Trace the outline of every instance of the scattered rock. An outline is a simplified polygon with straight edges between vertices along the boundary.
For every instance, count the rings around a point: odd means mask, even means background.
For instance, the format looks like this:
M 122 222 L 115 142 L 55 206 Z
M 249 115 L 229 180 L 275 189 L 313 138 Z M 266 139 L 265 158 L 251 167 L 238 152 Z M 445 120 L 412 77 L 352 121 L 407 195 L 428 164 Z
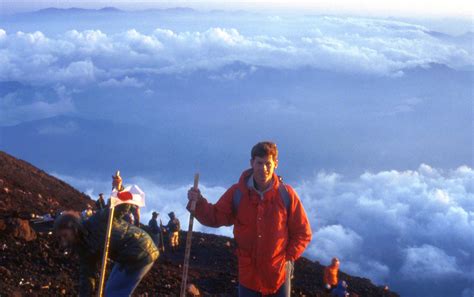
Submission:
M 26 241 L 29 241 L 34 240 L 37 238 L 36 233 L 29 225 L 29 221 L 17 218 L 11 218 L 13 219 L 9 219 L 7 231 L 9 233 L 14 237 L 18 239 L 22 239 Z
M 11 277 L 11 271 L 3 266 L 0 266 L 0 275 L 3 275 L 3 277 Z

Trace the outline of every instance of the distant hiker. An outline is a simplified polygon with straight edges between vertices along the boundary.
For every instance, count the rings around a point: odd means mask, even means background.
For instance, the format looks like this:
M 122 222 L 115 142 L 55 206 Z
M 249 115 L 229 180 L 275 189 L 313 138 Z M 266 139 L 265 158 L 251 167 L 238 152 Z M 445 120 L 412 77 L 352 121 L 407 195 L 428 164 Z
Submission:
M 154 211 L 152 214 L 152 218 L 149 221 L 148 225 L 151 235 L 152 238 L 156 246 L 159 247 L 160 245 L 160 237 L 161 229 L 158 223 L 157 219 L 159 215 L 158 213 Z
M 138 206 L 134 205 L 127 204 L 128 212 L 124 212 L 124 214 L 123 218 L 125 221 L 138 227 L 140 226 L 140 210 Z M 123 181 L 120 175 L 120 171 L 117 171 L 115 175 L 112 176 L 112 190 L 122 191 L 125 189 L 123 185 Z M 133 214 L 133 219 L 131 218 L 129 214 Z M 109 205 L 109 201 L 108 204 L 106 205 Z
M 103 195 L 105 194 L 101 193 L 100 192 L 99 197 L 96 202 L 96 208 L 97 210 L 101 210 L 105 208 L 106 208 L 105 201 L 103 197 Z
M 141 229 L 126 223 L 122 220 L 114 219 L 113 224 L 109 250 L 110 257 L 115 263 L 106 284 L 105 296 L 130 296 L 142 279 L 151 268 L 154 262 L 159 256 L 158 250 L 149 235 Z M 61 246 L 71 248 L 79 254 L 80 266 L 80 280 L 79 297 L 93 296 L 95 285 L 95 278 L 102 256 L 109 209 L 106 209 L 98 212 L 86 221 L 82 221 L 72 214 L 65 214 L 58 217 L 54 224 L 54 231 L 60 242 Z
M 83 220 L 87 219 L 93 215 L 93 211 L 91 206 L 89 205 L 88 204 L 86 209 L 82 211 L 81 216 Z
M 341 280 L 338 284 L 336 288 L 333 291 L 332 289 L 331 295 L 337 297 L 347 297 L 350 295 L 347 289 L 348 287 L 347 283 L 346 282 Z
M 338 283 L 338 274 L 340 263 L 339 259 L 335 257 L 331 260 L 331 264 L 324 269 L 323 281 L 325 285 L 326 292 L 330 292 L 335 288 L 337 287 Z
M 168 215 L 170 219 L 166 227 L 166 228 L 169 233 L 169 242 L 170 246 L 174 251 L 179 245 L 179 240 L 180 222 L 178 218 L 177 219 L 174 212 L 170 212 Z
M 195 216 L 201 224 L 212 227 L 229 226 L 234 225 L 234 233 L 237 249 L 239 273 L 239 297 L 268 295 L 286 297 L 291 295 L 291 278 L 293 271 L 293 262 L 299 258 L 311 240 L 311 230 L 309 222 L 300 200 L 292 187 L 283 183 L 281 179 L 274 172 L 278 165 L 278 152 L 276 144 L 269 142 L 260 142 L 253 147 L 251 151 L 250 169 L 243 172 L 238 183 L 229 188 L 219 200 L 214 204 L 209 203 L 201 194 L 199 190 L 191 188 L 188 193 L 188 211 L 192 200 L 196 202 Z

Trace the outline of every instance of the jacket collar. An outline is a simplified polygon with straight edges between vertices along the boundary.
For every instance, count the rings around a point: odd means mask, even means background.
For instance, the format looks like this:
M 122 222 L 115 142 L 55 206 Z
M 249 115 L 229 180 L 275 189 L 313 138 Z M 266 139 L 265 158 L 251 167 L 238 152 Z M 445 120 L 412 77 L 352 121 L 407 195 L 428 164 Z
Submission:
M 251 169 L 244 170 L 239 180 L 238 185 L 241 189 L 242 190 L 256 190 L 251 179 L 253 175 L 253 169 L 249 168 Z M 272 190 L 277 190 L 279 186 L 280 182 L 280 179 L 276 173 L 273 173 L 273 182 L 271 186 L 268 189 L 264 191 L 264 193 L 269 191 Z

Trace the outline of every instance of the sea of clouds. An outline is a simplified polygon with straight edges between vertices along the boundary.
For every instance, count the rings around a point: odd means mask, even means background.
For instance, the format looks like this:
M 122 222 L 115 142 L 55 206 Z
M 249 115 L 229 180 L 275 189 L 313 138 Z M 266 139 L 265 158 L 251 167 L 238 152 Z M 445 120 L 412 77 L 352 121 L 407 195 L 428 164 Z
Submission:
M 295 28 L 284 34 L 277 32 L 254 32 L 246 34 L 234 27 L 213 27 L 200 31 L 189 30 L 177 31 L 159 27 L 149 32 L 140 32 L 133 28 L 117 33 L 107 33 L 100 30 L 70 30 L 61 34 L 49 35 L 40 31 L 32 32 L 8 32 L 0 27 L 0 80 L 10 80 L 38 84 L 56 84 L 60 83 L 77 86 L 94 83 L 106 86 L 122 85 L 140 88 L 144 84 L 136 78 L 137 74 L 179 73 L 201 69 L 215 69 L 238 61 L 249 65 L 288 69 L 310 67 L 345 72 L 395 76 L 403 74 L 403 70 L 435 63 L 443 64 L 456 69 L 473 66 L 472 46 L 461 40 L 441 34 L 435 34 L 423 26 L 393 20 L 334 17 L 316 17 L 300 23 L 306 31 L 293 24 Z M 261 21 L 261 27 L 272 27 L 272 20 Z M 279 28 L 278 18 L 273 27 Z
M 469 294 L 474 276 L 473 262 L 474 236 L 474 170 L 466 165 L 453 170 L 439 170 L 422 163 L 417 170 L 366 172 L 356 178 L 348 179 L 336 173 L 320 172 L 312 178 L 293 185 L 302 200 L 312 226 L 313 239 L 304 255 L 326 265 L 334 255 L 341 259 L 341 269 L 349 273 L 367 277 L 379 284 L 394 285 L 395 289 L 405 282 L 420 282 L 420 287 L 439 282 L 455 282 L 463 286 L 464 294 Z M 135 177 L 126 180 L 138 184 L 147 194 L 147 205 L 142 211 L 145 224 L 154 210 L 159 211 L 165 223 L 168 212 L 174 211 L 181 220 L 183 228 L 187 228 L 188 214 L 185 208 L 187 191 L 192 184 L 170 187 L 142 177 Z M 55 174 L 95 198 L 100 191 L 107 193 L 108 181 L 99 182 Z M 216 202 L 229 185 L 208 187 L 204 177 L 200 189 L 211 202 Z M 232 236 L 232 229 L 228 227 L 213 229 L 197 224 L 196 230 Z

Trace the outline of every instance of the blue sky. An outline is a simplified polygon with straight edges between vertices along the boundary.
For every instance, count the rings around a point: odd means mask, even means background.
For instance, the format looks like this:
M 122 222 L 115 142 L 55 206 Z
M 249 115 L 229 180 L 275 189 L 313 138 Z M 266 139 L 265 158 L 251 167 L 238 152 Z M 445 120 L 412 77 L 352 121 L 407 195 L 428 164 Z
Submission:
M 270 2 L 260 3 L 258 8 L 234 1 L 228 10 L 213 11 L 216 3 L 182 3 L 195 9 L 116 11 L 45 10 L 38 12 L 23 12 L 52 6 L 51 2 L 2 3 L 4 12 L 22 11 L 22 13 L 2 16 L 0 27 L 0 148 L 62 178 L 93 197 L 109 190 L 109 175 L 119 168 L 126 181 L 139 184 L 148 195 L 145 218 L 154 208 L 163 213 L 173 210 L 186 222 L 185 193 L 196 170 L 201 172 L 204 193 L 214 202 L 248 165 L 250 147 L 256 142 L 265 139 L 276 140 L 280 149 L 280 174 L 298 190 L 308 213 L 316 236 L 305 255 L 326 264 L 332 256 L 340 256 L 344 271 L 372 278 L 379 284 L 387 284 L 404 296 L 471 296 L 473 278 L 474 198 L 472 161 L 473 25 L 462 16 L 468 2 L 460 2 L 446 10 L 441 2 L 434 2 L 423 18 L 419 16 L 423 2 L 410 6 L 401 0 L 397 17 L 388 17 L 374 2 L 364 2 L 368 10 L 358 11 L 325 6 L 328 13 L 300 13 L 307 3 L 296 1 L 292 13 L 284 12 L 284 1 L 271 12 L 263 10 Z M 166 2 L 143 4 L 143 8 L 166 8 Z M 198 226 L 202 230 L 230 235 L 230 229 L 213 230 Z M 106 2 L 107 6 L 127 7 L 125 2 Z M 77 2 L 68 2 L 61 7 L 79 6 Z M 396 2 L 387 2 L 386 10 Z

